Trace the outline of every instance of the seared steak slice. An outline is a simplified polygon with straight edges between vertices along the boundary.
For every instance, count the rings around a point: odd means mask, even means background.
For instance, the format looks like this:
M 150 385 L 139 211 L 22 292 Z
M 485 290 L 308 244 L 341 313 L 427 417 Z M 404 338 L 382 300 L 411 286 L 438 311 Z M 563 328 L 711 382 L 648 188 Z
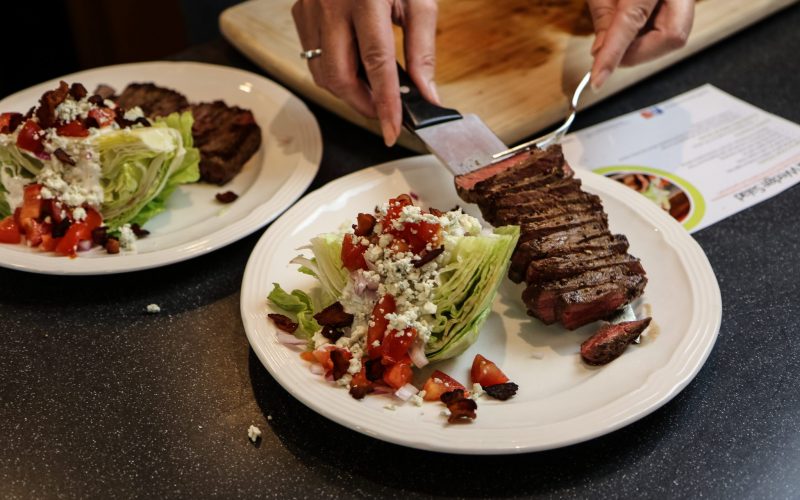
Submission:
M 512 256 L 508 275 L 513 282 L 519 283 L 524 280 L 528 266 L 535 259 L 589 250 L 597 250 L 612 246 L 627 249 L 628 243 L 624 235 L 611 235 L 605 230 L 589 235 L 573 230 L 558 233 L 554 233 L 540 239 L 530 240 L 518 245 Z
M 564 293 L 559 297 L 556 307 L 556 315 L 559 321 L 568 329 L 573 330 L 587 324 L 610 316 L 623 306 L 641 295 L 647 282 L 647 278 L 642 275 L 625 276 L 620 282 L 605 284 Z
M 179 112 L 184 110 L 189 107 L 189 103 L 184 95 L 174 90 L 157 86 L 152 83 L 130 83 L 123 91 L 120 95 L 116 97 L 116 104 L 127 110 L 137 106 L 141 108 L 145 116 L 152 117 L 166 116 L 174 112 Z M 107 88 L 102 91 L 108 92 Z
M 626 253 L 615 252 L 613 247 L 595 251 L 589 251 L 574 253 L 534 260 L 528 266 L 525 279 L 526 283 L 531 283 L 566 278 L 580 273 L 586 270 L 592 270 L 620 264 L 626 264 L 631 271 L 640 274 L 645 274 L 638 258 Z
M 494 213 L 491 212 L 483 213 L 483 218 L 496 225 L 503 225 L 502 221 L 513 221 L 528 214 L 535 215 L 549 210 L 558 209 L 569 209 L 571 205 L 589 203 L 593 205 L 598 209 L 603 209 L 599 197 L 594 195 L 580 191 L 575 193 L 559 194 L 543 193 L 541 197 L 519 205 L 514 207 L 497 209 Z
M 506 225 L 521 225 L 531 223 L 545 221 L 557 217 L 565 215 L 579 215 L 598 212 L 603 208 L 592 202 L 576 202 L 570 204 L 540 207 L 533 210 L 526 210 L 513 214 L 507 215 L 508 219 L 502 219 L 496 218 L 491 222 L 495 225 L 499 226 Z
M 195 120 L 192 130 L 196 146 L 201 150 L 200 172 L 203 180 L 221 185 L 226 183 L 240 172 L 246 162 L 261 146 L 261 130 L 250 111 L 235 106 L 229 107 L 222 100 L 209 103 L 192 104 L 191 109 Z
M 547 324 L 551 324 L 561 319 L 560 311 L 565 309 L 578 314 L 581 309 L 580 304 L 587 301 L 596 295 L 599 296 L 615 289 L 614 287 L 597 287 L 604 285 L 635 284 L 641 281 L 642 276 L 631 272 L 624 264 L 595 270 L 590 270 L 569 278 L 532 284 L 525 289 L 522 296 L 530 314 Z M 621 293 L 611 294 L 615 298 L 619 296 L 626 297 L 627 293 Z M 623 304 L 617 304 L 607 312 L 612 312 Z M 609 306 L 603 305 L 601 309 L 605 310 Z M 610 305 L 614 300 L 606 300 Z M 608 314 L 594 318 L 597 320 Z M 631 275 L 636 278 L 630 280 Z
M 504 208 L 509 208 L 518 207 L 523 204 L 542 199 L 545 195 L 551 195 L 555 196 L 578 192 L 580 191 L 581 179 L 569 178 L 552 183 L 548 185 L 527 190 L 508 194 L 508 195 L 491 200 L 487 200 L 485 209 L 479 201 L 482 210 L 496 210 Z
M 573 214 L 566 214 L 548 219 L 543 221 L 533 221 L 520 224 L 520 230 L 521 234 L 519 242 L 524 242 L 529 240 L 543 237 L 553 233 L 565 231 L 574 227 L 586 227 L 588 231 L 595 227 L 602 227 L 607 230 L 607 215 L 601 211 Z

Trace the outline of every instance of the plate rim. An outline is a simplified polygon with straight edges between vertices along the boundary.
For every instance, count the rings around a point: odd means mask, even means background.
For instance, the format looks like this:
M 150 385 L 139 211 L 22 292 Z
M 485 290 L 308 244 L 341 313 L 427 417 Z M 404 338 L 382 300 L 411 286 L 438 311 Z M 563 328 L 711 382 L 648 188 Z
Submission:
M 32 85 L 0 99 L 0 109 L 5 102 L 20 98 L 37 87 L 55 84 L 59 81 L 86 77 L 90 75 L 127 71 L 146 68 L 148 75 L 164 68 L 168 71 L 213 72 L 248 78 L 268 87 L 295 109 L 297 118 L 305 124 L 303 132 L 307 148 L 282 186 L 269 198 L 252 208 L 247 215 L 224 227 L 184 243 L 141 254 L 133 253 L 106 259 L 71 259 L 72 266 L 60 265 L 63 258 L 43 253 L 24 253 L 0 247 L 0 267 L 17 271 L 38 274 L 61 276 L 83 276 L 120 274 L 157 268 L 174 264 L 207 254 L 236 242 L 256 232 L 280 216 L 300 198 L 311 184 L 319 171 L 323 150 L 322 136 L 318 121 L 305 103 L 295 94 L 277 82 L 265 76 L 235 67 L 200 62 L 156 60 L 96 67 L 61 76 Z M 262 124 L 262 136 L 267 137 L 267 126 Z M 265 156 L 259 168 L 263 168 L 266 161 Z M 10 261 L 8 257 L 17 257 Z
M 646 199 L 614 181 L 579 167 L 575 169 L 577 176 L 600 184 L 599 190 L 608 191 L 622 203 L 644 213 L 648 223 L 654 223 L 650 218 L 655 218 L 667 242 L 679 237 L 684 245 L 678 248 L 671 244 L 688 274 L 694 278 L 690 280 L 694 294 L 701 287 L 706 291 L 703 303 L 687 329 L 694 328 L 694 333 L 687 343 L 690 349 L 682 350 L 683 340 L 661 368 L 671 367 L 679 355 L 686 360 L 674 372 L 675 376 L 669 382 L 662 380 L 647 386 L 649 397 L 632 404 L 621 416 L 616 416 L 588 432 L 572 432 L 572 436 L 533 444 L 514 439 L 502 444 L 493 443 L 488 447 L 475 448 L 458 446 L 446 442 L 396 435 L 340 419 L 341 409 L 335 412 L 317 401 L 304 391 L 295 390 L 284 383 L 284 376 L 268 359 L 268 355 L 257 340 L 258 333 L 253 325 L 258 312 L 251 310 L 248 289 L 252 289 L 257 257 L 263 253 L 266 260 L 277 250 L 268 248 L 273 236 L 283 229 L 281 220 L 287 220 L 292 213 L 301 212 L 327 191 L 337 192 L 342 184 L 348 184 L 362 177 L 366 180 L 376 173 L 386 174 L 400 168 L 418 168 L 436 161 L 430 154 L 396 160 L 365 168 L 339 178 L 307 194 L 287 211 L 262 235 L 251 254 L 244 272 L 240 294 L 240 311 L 248 341 L 262 364 L 283 388 L 311 410 L 338 424 L 366 435 L 398 445 L 435 452 L 474 455 L 518 454 L 559 448 L 586 441 L 612 432 L 643 418 L 669 402 L 691 382 L 703 367 L 716 342 L 722 320 L 722 306 L 720 289 L 711 265 L 699 244 L 672 218 Z M 569 420 L 537 427 L 539 428 L 556 427 Z M 582 418 L 600 409 L 596 409 L 573 418 Z M 289 350 L 286 346 L 275 343 L 280 349 Z M 698 322 L 702 322 L 702 330 L 695 328 Z M 495 430 L 480 429 L 485 434 Z M 643 381 L 643 386 L 649 382 L 649 377 Z M 627 394 L 616 400 L 631 396 Z

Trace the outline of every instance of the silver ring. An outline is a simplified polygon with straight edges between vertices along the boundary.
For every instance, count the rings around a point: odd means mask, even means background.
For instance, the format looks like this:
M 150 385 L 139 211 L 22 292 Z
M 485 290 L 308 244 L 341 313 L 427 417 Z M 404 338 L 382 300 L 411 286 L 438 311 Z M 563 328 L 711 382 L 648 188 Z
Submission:
M 300 52 L 300 57 L 307 60 L 310 60 L 316 57 L 321 56 L 322 52 L 322 48 L 318 48 L 316 49 L 308 50 Z

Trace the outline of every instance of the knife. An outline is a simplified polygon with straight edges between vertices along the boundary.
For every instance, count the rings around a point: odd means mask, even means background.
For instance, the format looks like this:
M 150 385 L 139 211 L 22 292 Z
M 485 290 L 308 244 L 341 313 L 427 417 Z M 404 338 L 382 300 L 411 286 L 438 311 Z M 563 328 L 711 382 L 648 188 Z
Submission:
M 491 131 L 477 115 L 471 114 L 462 115 L 456 110 L 435 105 L 426 100 L 405 70 L 397 64 L 403 113 L 403 125 L 422 140 L 430 151 L 457 177 L 494 162 L 496 155 L 508 150 L 507 146 Z

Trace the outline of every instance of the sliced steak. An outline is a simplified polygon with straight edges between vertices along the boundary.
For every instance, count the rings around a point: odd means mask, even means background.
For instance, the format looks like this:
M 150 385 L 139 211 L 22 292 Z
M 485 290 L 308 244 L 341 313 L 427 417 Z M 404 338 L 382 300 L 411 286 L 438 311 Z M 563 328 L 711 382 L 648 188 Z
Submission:
M 564 195 L 545 193 L 541 197 L 519 205 L 514 207 L 498 209 L 495 213 L 483 213 L 483 218 L 490 222 L 497 221 L 496 225 L 503 225 L 503 221 L 512 221 L 519 220 L 528 215 L 535 215 L 549 210 L 558 209 L 569 209 L 571 205 L 580 204 L 592 204 L 597 209 L 602 210 L 602 205 L 600 199 L 595 195 L 583 192 L 577 192 Z
M 557 196 L 580 192 L 581 183 L 580 179 L 568 178 L 544 186 L 538 187 L 523 191 L 511 193 L 502 197 L 494 198 L 485 202 L 486 206 L 485 208 L 479 204 L 483 210 L 496 210 L 504 208 L 513 208 L 528 203 L 541 200 L 547 196 Z
M 235 106 L 229 107 L 222 100 L 209 103 L 192 104 L 191 109 L 195 120 L 192 130 L 196 146 L 200 149 L 201 155 L 200 170 L 202 180 L 220 185 L 225 184 L 241 171 L 244 165 L 259 148 L 262 140 L 261 131 L 253 116 L 252 112 Z
M 519 242 L 524 242 L 533 239 L 541 238 L 553 233 L 566 231 L 572 228 L 579 227 L 586 227 L 588 231 L 595 227 L 601 227 L 607 231 L 607 215 L 603 212 L 589 212 L 574 214 L 566 214 L 548 219 L 544 220 L 521 223 L 520 228 L 521 234 Z
M 145 116 L 152 117 L 166 116 L 174 112 L 179 112 L 189 108 L 189 103 L 186 97 L 182 94 L 174 90 L 157 86 L 152 83 L 130 83 L 116 99 L 117 105 L 127 110 L 137 106 L 141 108 Z M 104 93 L 108 92 L 109 87 L 105 86 Z M 99 86 L 97 90 L 102 90 Z
M 578 202 L 562 205 L 553 205 L 540 207 L 534 210 L 528 210 L 520 211 L 514 214 L 508 214 L 504 219 L 496 218 L 492 223 L 499 226 L 506 225 L 521 225 L 543 221 L 565 215 L 579 215 L 597 212 L 603 208 L 595 203 L 588 201 L 583 202 Z
M 642 275 L 627 276 L 618 282 L 595 286 L 564 293 L 559 297 L 556 307 L 556 315 L 559 321 L 568 329 L 572 330 L 601 319 L 607 318 L 616 312 L 617 310 L 641 295 L 647 282 L 647 278 Z
M 632 273 L 645 274 L 639 259 L 629 254 L 616 252 L 610 248 L 594 251 L 588 251 L 545 258 L 531 261 L 527 269 L 525 281 L 529 283 L 560 279 L 576 275 L 586 270 L 592 270 L 610 266 L 622 264 L 627 265 Z

